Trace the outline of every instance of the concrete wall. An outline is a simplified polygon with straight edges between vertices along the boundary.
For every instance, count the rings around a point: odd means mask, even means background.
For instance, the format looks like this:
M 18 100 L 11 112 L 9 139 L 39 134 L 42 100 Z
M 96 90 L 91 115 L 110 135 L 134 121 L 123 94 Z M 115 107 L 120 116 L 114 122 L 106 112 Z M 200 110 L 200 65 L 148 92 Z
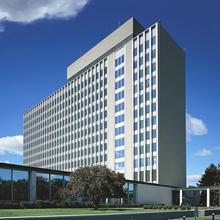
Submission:
M 128 179 L 133 179 L 133 128 L 133 85 L 133 73 L 132 75 L 133 70 L 133 66 L 132 51 L 133 51 L 132 46 L 132 41 L 130 41 L 124 46 L 126 47 L 125 66 L 125 178 Z
M 186 156 L 185 113 L 185 56 L 184 52 L 175 42 L 164 29 L 160 25 L 159 32 L 159 80 L 158 84 L 159 88 L 159 104 L 158 109 L 159 113 L 158 124 L 159 128 L 158 132 L 159 142 L 158 150 L 159 154 L 159 159 L 158 163 L 159 169 L 159 183 L 174 186 L 186 186 Z
M 106 53 L 111 49 L 130 36 L 139 32 L 144 29 L 133 17 L 126 22 L 117 29 L 114 31 L 103 40 L 94 47 L 92 48 L 77 60 L 67 67 L 67 79 L 69 79 L 75 74 L 82 70 L 101 56 Z
M 172 191 L 174 188 L 157 185 L 143 184 L 137 184 L 136 186 L 136 190 L 135 199 L 137 204 L 161 204 L 172 205 Z

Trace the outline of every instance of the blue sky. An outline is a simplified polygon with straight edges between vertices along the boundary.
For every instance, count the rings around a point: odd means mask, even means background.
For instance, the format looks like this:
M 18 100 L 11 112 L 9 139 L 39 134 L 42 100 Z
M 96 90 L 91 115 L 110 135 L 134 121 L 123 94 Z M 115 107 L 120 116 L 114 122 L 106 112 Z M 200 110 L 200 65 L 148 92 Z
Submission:
M 194 183 L 210 163 L 220 163 L 220 140 L 219 136 L 220 126 L 220 103 L 219 99 L 220 89 L 220 28 L 220 16 L 219 12 L 220 4 L 219 0 L 193 0 L 178 1 L 174 0 L 156 0 L 152 1 L 144 0 L 113 0 L 109 1 L 93 0 L 46 0 L 42 1 L 26 0 L 20 0 L 18 5 L 15 0 L 11 0 L 11 4 L 7 4 L 8 0 L 0 0 L 0 7 L 0 139 L 0 161 L 8 161 L 14 163 L 22 163 L 22 116 L 25 111 L 38 102 L 66 83 L 66 66 L 90 48 L 97 43 L 129 18 L 133 16 L 146 27 L 159 20 L 166 29 L 186 52 L 186 70 L 187 128 L 188 137 L 187 146 L 187 173 L 190 185 Z

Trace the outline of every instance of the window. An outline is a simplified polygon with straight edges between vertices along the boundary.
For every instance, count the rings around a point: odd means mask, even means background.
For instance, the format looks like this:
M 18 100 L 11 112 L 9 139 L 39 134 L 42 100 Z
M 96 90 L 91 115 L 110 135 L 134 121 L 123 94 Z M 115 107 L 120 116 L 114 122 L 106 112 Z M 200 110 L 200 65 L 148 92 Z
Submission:
M 150 100 L 150 93 L 148 92 L 146 92 L 146 96 L 145 97 L 146 101 Z
M 136 96 L 134 99 L 134 105 L 137 105 L 138 103 L 138 98 Z
M 134 89 L 134 93 L 137 93 L 137 85 L 135 85 L 133 91 Z
M 115 71 L 115 78 L 116 78 L 124 74 L 124 67 L 121 67 L 121 68 Z
M 156 89 L 155 89 L 153 90 L 152 91 L 152 98 L 156 98 Z
M 142 108 L 140 108 L 139 112 L 139 116 L 142 116 L 144 113 L 144 109 Z
M 138 123 L 136 121 L 134 124 L 134 130 L 137 130 L 138 126 Z
M 133 78 L 134 82 L 135 81 L 137 80 L 137 73 L 138 72 L 134 73 Z
M 150 105 L 148 105 L 144 108 L 147 108 L 145 110 L 147 114 L 150 112 Z
M 138 141 L 138 135 L 134 135 L 134 143 L 137 143 Z
M 137 60 L 134 60 L 133 64 L 134 68 L 137 68 Z
M 144 128 L 144 121 L 142 119 L 139 124 L 139 128 L 141 129 Z
M 143 76 L 143 69 L 140 69 L 139 74 L 139 78 L 142 78 Z
M 144 99 L 143 95 L 141 95 L 140 94 L 139 99 L 140 104 L 143 103 Z
M 125 157 L 124 156 L 124 150 L 120 150 L 122 151 L 116 151 L 115 153 L 115 157 L 116 159 L 121 158 Z
M 156 104 L 155 101 L 152 105 L 152 111 L 156 111 Z
M 139 53 L 143 52 L 143 44 L 140 44 L 139 49 Z
M 116 163 L 115 164 L 115 168 L 116 170 L 120 170 L 124 169 L 124 162 L 118 162 Z
M 139 148 L 139 154 L 143 154 L 144 152 L 144 146 L 142 144 Z
M 137 155 L 138 153 L 138 147 L 134 147 L 134 155 Z
M 124 122 L 124 114 L 120 115 L 115 117 L 115 124 L 119 123 Z
M 149 60 L 149 54 L 148 52 L 145 56 L 145 61 L 148 62 Z
M 143 65 L 143 57 L 140 57 L 139 61 L 139 65 Z
M 150 153 L 150 144 L 146 144 L 146 153 Z
M 117 101 L 123 98 L 124 98 L 124 91 L 122 91 L 120 92 L 115 94 L 115 101 Z
M 122 88 L 120 87 L 124 86 L 124 79 L 122 79 L 118 81 L 115 83 L 115 89 Z
M 156 36 L 152 36 L 151 44 L 154 45 L 156 44 Z
M 155 85 L 156 83 L 156 76 L 153 76 L 152 79 L 152 85 Z
M 150 80 L 148 79 L 146 79 L 146 85 L 145 85 L 147 89 L 150 85 Z
M 150 138 L 150 132 L 148 130 L 146 133 L 146 139 L 149 140 Z
M 150 118 L 147 118 L 146 121 L 146 127 L 149 127 L 150 125 Z
M 142 91 L 144 86 L 143 87 L 143 82 L 140 82 L 139 87 L 139 91 Z
M 152 59 L 156 57 L 156 49 L 153 49 L 152 52 Z
M 134 118 L 137 118 L 138 114 L 138 110 L 134 110 L 133 115 L 134 113 Z
M 121 139 L 116 139 L 115 142 L 115 147 L 125 146 L 124 145 L 124 138 L 119 138 Z
M 152 63 L 152 72 L 156 71 L 156 63 Z
M 146 157 L 146 166 L 150 166 L 150 157 Z
M 137 54 L 137 47 L 133 49 L 133 53 L 135 57 Z
M 146 66 L 146 70 L 145 68 L 146 72 L 146 74 L 147 76 L 150 72 L 149 66 Z
M 155 156 L 153 156 L 152 161 L 152 165 L 156 165 L 157 163 L 157 157 Z
M 156 116 L 153 116 L 152 119 L 152 124 L 155 125 L 156 125 Z
M 150 48 L 149 47 L 149 40 L 146 40 L 146 49 Z
M 153 143 L 153 152 L 157 151 L 157 144 L 155 143 Z
M 140 167 L 144 167 L 144 158 L 141 158 L 140 161 Z
M 119 57 L 115 60 L 115 66 L 117 66 L 124 62 L 124 55 L 123 55 Z
M 134 168 L 137 168 L 138 166 L 138 159 L 135 159 L 134 162 Z
M 157 171 L 156 170 L 152 170 L 152 180 L 155 181 L 156 181 L 157 177 Z
M 115 134 L 116 136 L 122 134 L 124 134 L 124 126 L 120 126 L 122 127 L 115 128 Z
M 155 138 L 156 138 L 157 134 L 156 136 L 157 133 L 155 128 L 152 133 L 152 137 Z
M 139 141 L 143 141 L 144 139 L 144 133 L 140 133 L 139 136 Z
M 120 112 L 118 111 L 124 110 L 124 103 L 121 103 L 115 106 L 115 112 Z

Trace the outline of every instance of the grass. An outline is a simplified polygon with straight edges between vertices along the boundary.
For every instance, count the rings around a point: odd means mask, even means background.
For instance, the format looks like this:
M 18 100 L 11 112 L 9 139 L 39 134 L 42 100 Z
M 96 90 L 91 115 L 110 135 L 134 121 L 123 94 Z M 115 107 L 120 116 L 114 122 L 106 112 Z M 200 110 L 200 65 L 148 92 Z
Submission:
M 48 216 L 69 215 L 99 215 L 97 214 L 103 215 L 123 213 L 142 213 L 157 212 L 161 212 L 178 211 L 176 210 L 148 210 L 141 208 L 100 208 L 97 210 L 90 208 L 48 208 L 46 209 L 0 209 L 0 217 L 9 217 L 30 216 Z M 213 218 L 210 216 L 208 217 L 196 218 L 198 220 L 206 220 L 210 219 L 211 220 Z M 220 220 L 220 216 L 219 215 L 215 217 L 215 220 Z M 195 220 L 195 218 L 190 218 L 186 218 L 186 220 Z
M 0 209 L 0 217 L 5 217 L 24 216 L 36 216 L 65 215 L 78 215 L 97 214 L 103 214 L 122 213 L 131 213 L 150 212 L 148 211 L 147 211 L 142 208 L 101 208 L 96 210 L 91 208 L 48 208 L 46 209 Z
M 212 220 L 212 216 L 208 216 L 206 217 L 197 217 L 196 220 Z M 219 216 L 215 216 L 215 220 L 220 220 L 220 216 L 218 215 Z M 186 218 L 186 220 L 195 220 L 194 216 L 193 218 Z M 179 218 L 179 220 L 180 220 L 180 219 Z

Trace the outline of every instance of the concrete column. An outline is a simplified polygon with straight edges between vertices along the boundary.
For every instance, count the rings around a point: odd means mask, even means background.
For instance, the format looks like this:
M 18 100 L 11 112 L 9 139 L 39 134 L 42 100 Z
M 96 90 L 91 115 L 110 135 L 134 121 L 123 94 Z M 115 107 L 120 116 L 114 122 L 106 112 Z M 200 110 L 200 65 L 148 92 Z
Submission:
M 106 198 L 105 200 L 105 204 L 109 204 L 109 198 Z
M 180 196 L 179 205 L 181 206 L 183 202 L 183 191 L 184 190 L 180 189 Z
M 220 206 L 220 189 L 218 192 L 218 206 Z
M 36 201 L 36 171 L 30 171 L 29 174 L 29 200 L 32 201 Z
M 207 196 L 206 194 L 207 203 L 206 203 L 208 208 L 209 206 L 210 208 L 210 188 L 207 188 Z

